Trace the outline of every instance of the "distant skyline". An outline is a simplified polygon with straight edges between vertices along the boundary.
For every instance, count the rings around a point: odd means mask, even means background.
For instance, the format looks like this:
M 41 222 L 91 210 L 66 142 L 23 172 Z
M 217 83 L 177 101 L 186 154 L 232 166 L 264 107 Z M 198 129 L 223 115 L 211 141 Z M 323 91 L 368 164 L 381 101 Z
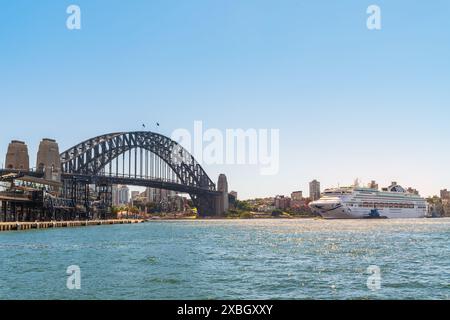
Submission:
M 450 2 L 442 0 L 429 2 L 393 1 L 285 1 L 251 0 L 247 1 L 203 0 L 193 1 L 33 1 L 20 0 L 2 3 L 0 14 L 0 162 L 4 164 L 8 143 L 14 139 L 25 141 L 29 147 L 31 166 L 35 166 L 37 148 L 42 138 L 56 138 L 62 151 L 86 139 L 109 132 L 142 130 L 142 124 L 146 124 L 146 129 L 168 135 L 178 128 L 193 130 L 194 121 L 201 120 L 206 128 L 229 129 L 280 129 L 280 172 L 273 176 L 261 176 L 258 167 L 231 165 L 205 165 L 205 170 L 215 182 L 220 172 L 227 174 L 230 190 L 236 190 L 241 198 L 267 197 L 301 190 L 308 196 L 309 181 L 317 178 L 323 188 L 352 184 L 357 177 L 366 184 L 375 179 L 382 188 L 394 180 L 406 187 L 417 188 L 423 196 L 438 195 L 440 189 L 450 188 L 449 158 L 450 120 Z M 371 3 L 381 7 L 382 30 L 371 31 L 366 28 L 366 9 Z M 66 9 L 71 3 L 81 7 L 82 30 L 66 29 Z

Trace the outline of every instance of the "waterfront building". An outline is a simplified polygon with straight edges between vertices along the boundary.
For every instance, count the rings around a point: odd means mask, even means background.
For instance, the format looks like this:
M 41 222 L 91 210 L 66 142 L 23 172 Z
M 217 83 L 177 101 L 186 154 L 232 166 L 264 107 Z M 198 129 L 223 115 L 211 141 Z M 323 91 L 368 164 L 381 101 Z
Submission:
M 321 192 L 320 189 L 320 182 L 316 180 L 314 180 L 309 183 L 309 188 L 310 200 L 313 201 L 320 199 Z
M 306 200 L 303 196 L 303 192 L 301 191 L 295 191 L 291 193 L 291 195 L 290 208 L 294 210 L 295 211 L 299 211 L 306 206 Z
M 156 194 L 155 190 L 157 189 L 153 188 L 146 188 L 146 191 L 145 191 L 147 202 L 156 202 L 155 197 L 155 192 Z
M 295 191 L 291 193 L 291 200 L 294 201 L 301 201 L 305 200 L 303 198 L 303 192 L 301 191 Z
M 379 189 L 379 185 L 377 184 L 375 180 L 373 180 L 368 184 L 368 188 L 377 190 Z
M 409 187 L 407 190 L 407 192 L 412 194 L 419 195 L 419 191 L 416 189 Z
M 130 199 L 130 191 L 128 187 L 126 186 L 121 186 L 119 189 L 119 203 L 122 204 L 128 204 Z
M 119 185 L 117 186 L 113 186 L 112 191 L 112 201 L 114 206 L 126 205 L 129 203 L 130 197 L 130 191 L 128 187 L 124 185 Z
M 112 187 L 112 205 L 114 206 L 118 206 L 118 198 L 117 187 L 118 186 L 114 185 Z
M 443 216 L 450 216 L 450 191 L 446 190 L 448 189 L 444 189 L 440 191 L 440 196 L 442 203 L 442 212 Z
M 169 190 L 154 188 L 147 188 L 144 192 L 139 195 L 136 199 L 142 206 L 142 208 L 146 207 L 147 211 L 151 203 L 154 207 L 163 212 L 178 212 L 185 211 L 187 205 L 187 201 L 185 197 L 180 196 L 177 192 Z
M 450 201 L 448 200 L 444 200 L 442 205 L 443 207 L 443 215 L 447 217 L 450 217 Z
M 271 213 L 276 209 L 275 204 L 275 198 L 271 197 L 267 197 L 269 198 L 264 198 L 250 199 L 245 201 L 248 205 L 256 211 L 261 212 Z
M 142 194 L 138 191 L 132 191 L 131 194 L 131 203 L 134 204 L 134 202 L 140 198 L 140 194 Z
M 176 212 L 185 212 L 187 207 L 187 199 L 179 195 L 176 195 L 171 198 L 170 199 L 170 207 L 171 211 Z
M 257 206 L 257 211 L 260 212 L 269 213 L 273 212 L 276 208 L 274 205 L 260 204 L 262 205 Z
M 229 206 L 233 209 L 236 209 L 236 206 L 238 194 L 236 191 L 231 191 L 228 195 Z
M 163 189 L 151 188 L 147 188 L 145 192 L 148 202 L 156 203 L 167 202 L 170 197 L 172 197 L 176 196 L 176 192 Z
M 275 205 L 276 209 L 285 210 L 289 208 L 290 208 L 291 200 L 291 199 L 282 195 L 279 195 L 275 197 Z

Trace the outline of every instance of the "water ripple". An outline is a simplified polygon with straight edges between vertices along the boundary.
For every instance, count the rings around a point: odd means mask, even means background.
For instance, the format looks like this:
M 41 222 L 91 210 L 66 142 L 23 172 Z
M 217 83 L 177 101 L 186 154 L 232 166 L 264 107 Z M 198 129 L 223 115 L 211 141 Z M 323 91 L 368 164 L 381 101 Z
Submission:
M 450 219 L 368 220 L 331 221 L 303 220 L 243 220 L 189 221 L 160 221 L 137 225 L 122 225 L 69 229 L 56 229 L 27 232 L 0 233 L 0 299 L 412 299 L 449 299 L 450 283 Z M 74 264 L 80 266 L 82 274 L 82 290 L 74 291 L 66 289 L 67 267 Z M 380 267 L 380 290 L 371 291 L 367 286 L 368 274 L 367 269 L 371 264 Z

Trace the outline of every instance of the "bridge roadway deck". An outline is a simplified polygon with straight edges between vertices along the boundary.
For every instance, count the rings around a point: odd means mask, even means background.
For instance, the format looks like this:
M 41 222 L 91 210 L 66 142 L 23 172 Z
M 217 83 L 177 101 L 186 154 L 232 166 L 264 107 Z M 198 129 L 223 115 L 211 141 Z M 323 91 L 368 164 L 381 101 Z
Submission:
M 193 186 L 186 185 L 175 182 L 158 179 L 148 178 L 130 175 L 119 176 L 99 175 L 92 176 L 90 175 L 61 173 L 61 178 L 69 180 L 72 179 L 76 179 L 84 181 L 89 181 L 89 183 L 106 183 L 118 185 L 126 185 L 155 188 L 175 191 L 189 194 L 220 195 L 221 193 L 217 191 Z M 0 180 L 5 179 L 5 180 L 14 179 L 20 179 L 20 177 L 27 176 L 41 178 L 44 174 L 30 171 L 25 171 L 4 169 L 0 169 Z M 45 183 L 44 179 L 42 182 Z
M 175 182 L 165 181 L 158 179 L 148 179 L 140 177 L 128 176 L 124 176 L 116 177 L 118 176 L 98 175 L 94 176 L 74 174 L 70 174 L 62 173 L 62 179 L 77 179 L 89 181 L 91 183 L 108 183 L 116 185 L 129 185 L 134 186 L 147 187 L 159 189 L 171 190 L 183 193 L 192 194 L 198 194 L 219 195 L 222 193 L 217 191 L 205 189 L 203 188 L 180 184 Z

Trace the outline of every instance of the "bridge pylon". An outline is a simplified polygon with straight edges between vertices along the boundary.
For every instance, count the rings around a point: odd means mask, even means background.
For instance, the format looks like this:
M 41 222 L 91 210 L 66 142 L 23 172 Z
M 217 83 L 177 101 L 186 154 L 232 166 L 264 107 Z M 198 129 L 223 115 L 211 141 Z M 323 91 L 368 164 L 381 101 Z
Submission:
M 210 194 L 201 195 L 196 197 L 195 198 L 194 202 L 197 207 L 198 212 L 199 216 L 219 216 L 225 214 L 229 210 L 228 187 L 227 177 L 223 174 L 220 174 L 217 185 L 218 189 L 216 193 L 212 195 Z

